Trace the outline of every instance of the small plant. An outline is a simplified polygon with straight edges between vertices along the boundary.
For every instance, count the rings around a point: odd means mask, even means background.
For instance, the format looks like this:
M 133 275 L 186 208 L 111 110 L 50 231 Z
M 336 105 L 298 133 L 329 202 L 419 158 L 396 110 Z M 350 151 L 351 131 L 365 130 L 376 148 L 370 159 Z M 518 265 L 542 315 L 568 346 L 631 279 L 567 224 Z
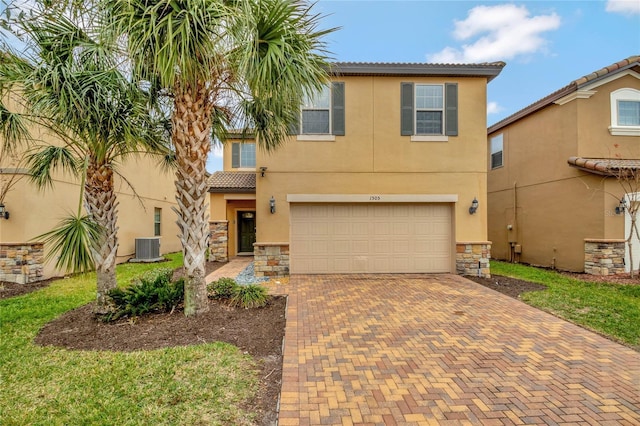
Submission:
M 228 299 L 232 297 L 238 290 L 239 286 L 234 279 L 230 278 L 223 277 L 207 285 L 208 297 L 215 299 Z
M 168 268 L 162 268 L 145 273 L 129 287 L 124 289 L 117 288 L 109 292 L 109 294 L 115 307 L 114 311 L 103 318 L 106 321 L 113 321 L 126 316 L 133 317 L 152 312 L 169 312 L 176 308 L 184 299 L 184 280 L 180 279 L 174 282 L 170 281 L 174 272 Z
M 268 297 L 266 288 L 255 284 L 250 284 L 252 285 L 240 286 L 239 285 L 236 291 L 230 299 L 229 303 L 231 306 L 245 308 L 245 309 L 262 307 L 266 305 Z

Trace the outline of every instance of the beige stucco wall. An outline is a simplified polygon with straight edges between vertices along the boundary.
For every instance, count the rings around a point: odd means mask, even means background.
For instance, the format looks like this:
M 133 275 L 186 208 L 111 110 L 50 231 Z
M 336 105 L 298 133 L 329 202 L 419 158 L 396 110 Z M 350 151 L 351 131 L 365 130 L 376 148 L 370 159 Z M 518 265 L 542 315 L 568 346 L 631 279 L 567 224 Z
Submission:
M 595 94 L 587 99 L 575 99 L 563 105 L 551 105 L 488 135 L 488 147 L 492 137 L 502 133 L 504 166 L 488 172 L 489 238 L 493 243 L 491 257 L 510 260 L 510 241 L 522 246 L 521 262 L 575 271 L 584 271 L 584 238 L 609 239 L 623 238 L 624 216 L 615 214 L 615 208 L 623 193 L 621 186 L 613 179 L 581 171 L 568 165 L 567 161 L 570 156 L 581 156 L 589 158 L 640 158 L 640 138 L 628 136 L 610 136 L 608 129 L 610 122 L 610 92 L 621 87 L 638 87 L 638 80 L 629 76 L 598 87 Z M 517 206 L 517 221 L 514 213 L 514 202 Z M 487 165 L 491 158 L 487 155 Z M 513 230 L 506 229 L 509 224 Z
M 455 205 L 455 240 L 460 241 L 487 241 L 486 212 L 486 79 L 471 78 L 346 77 L 335 81 L 345 81 L 345 110 L 346 136 L 335 136 L 335 141 L 304 141 L 291 137 L 283 147 L 271 154 L 258 151 L 256 165 L 268 167 L 265 177 L 257 177 L 257 241 L 261 243 L 289 242 L 289 206 L 285 198 L 290 194 L 457 194 L 459 200 Z M 440 84 L 458 81 L 459 113 L 459 136 L 450 136 L 448 142 L 411 142 L 410 136 L 400 136 L 400 83 L 411 82 Z M 467 210 L 475 196 L 481 204 L 477 214 L 471 216 Z M 276 214 L 269 214 L 269 200 L 272 195 L 276 201 Z
M 116 190 L 119 203 L 118 232 L 119 243 L 118 262 L 127 261 L 135 252 L 135 237 L 152 237 L 154 233 L 154 208 L 162 208 L 161 227 L 161 254 L 180 250 L 175 214 L 170 208 L 177 205 L 174 199 L 175 188 L 173 174 L 161 172 L 150 157 L 132 157 L 118 168 L 135 189 L 135 193 L 120 177 L 116 177 Z M 10 214 L 10 220 L 0 219 L 0 241 L 16 243 L 29 241 L 53 228 L 67 213 L 77 211 L 79 196 L 79 183 L 69 176 L 59 173 L 55 175 L 54 186 L 43 191 L 37 189 L 25 178 L 20 180 L 6 196 L 4 203 Z M 45 267 L 45 277 L 61 275 L 62 271 L 56 271 L 50 261 Z M 9 175 L 0 175 L 0 179 L 7 179 Z

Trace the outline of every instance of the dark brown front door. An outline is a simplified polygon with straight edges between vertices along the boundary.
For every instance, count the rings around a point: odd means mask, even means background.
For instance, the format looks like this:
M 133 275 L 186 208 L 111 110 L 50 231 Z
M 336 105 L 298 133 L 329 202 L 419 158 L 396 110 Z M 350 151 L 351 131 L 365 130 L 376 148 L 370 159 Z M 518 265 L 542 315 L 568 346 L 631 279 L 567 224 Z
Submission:
M 238 252 L 248 252 L 253 253 L 253 245 L 256 241 L 255 228 L 255 211 L 238 211 Z

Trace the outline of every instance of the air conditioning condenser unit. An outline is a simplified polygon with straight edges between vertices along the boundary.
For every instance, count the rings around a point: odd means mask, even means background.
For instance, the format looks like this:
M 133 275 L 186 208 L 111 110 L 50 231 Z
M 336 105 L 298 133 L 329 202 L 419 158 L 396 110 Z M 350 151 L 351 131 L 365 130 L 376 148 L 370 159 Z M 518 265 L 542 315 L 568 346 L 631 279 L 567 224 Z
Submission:
M 141 238 L 135 238 L 135 258 L 130 260 L 132 262 L 155 262 L 160 261 L 165 259 L 160 256 L 160 237 L 145 237 Z

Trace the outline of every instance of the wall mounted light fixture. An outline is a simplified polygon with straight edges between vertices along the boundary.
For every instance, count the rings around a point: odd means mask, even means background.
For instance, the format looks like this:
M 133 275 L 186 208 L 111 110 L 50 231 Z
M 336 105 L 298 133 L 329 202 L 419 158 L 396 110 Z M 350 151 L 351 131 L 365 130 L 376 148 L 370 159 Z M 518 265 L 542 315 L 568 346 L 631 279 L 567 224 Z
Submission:
M 260 171 L 261 177 L 264 177 L 265 175 L 265 173 L 268 168 L 264 166 L 262 166 L 261 168 L 260 166 Z
M 271 214 L 274 214 L 276 211 L 276 202 L 273 196 L 272 195 L 269 201 L 270 211 Z
M 4 204 L 2 203 L 0 203 L 0 218 L 9 219 L 10 215 L 8 211 L 6 209 Z
M 617 215 L 622 214 L 623 214 L 626 209 L 626 200 L 623 198 L 621 198 L 619 202 L 619 205 L 615 207 L 615 212 Z
M 469 209 L 469 214 L 475 214 L 479 205 L 478 199 L 474 197 L 474 198 Z

